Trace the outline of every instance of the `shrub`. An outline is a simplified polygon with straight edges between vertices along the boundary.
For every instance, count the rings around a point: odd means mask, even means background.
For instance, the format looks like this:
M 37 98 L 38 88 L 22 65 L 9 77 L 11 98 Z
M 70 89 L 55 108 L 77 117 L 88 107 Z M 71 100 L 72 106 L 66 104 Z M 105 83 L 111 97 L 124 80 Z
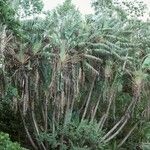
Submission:
M 11 141 L 8 134 L 1 132 L 0 133 L 0 150 L 26 150 L 26 149 L 21 147 L 18 143 L 14 142 Z
M 99 130 L 98 129 L 98 125 L 95 121 L 93 124 L 93 122 L 91 123 L 85 120 L 80 123 L 73 122 L 69 123 L 65 126 L 59 126 L 55 133 L 41 133 L 39 137 L 39 140 L 44 142 L 48 142 L 50 148 L 53 149 L 60 148 L 66 150 L 101 150 L 106 149 L 106 145 L 104 143 L 100 142 L 101 136 L 102 138 L 103 132 Z

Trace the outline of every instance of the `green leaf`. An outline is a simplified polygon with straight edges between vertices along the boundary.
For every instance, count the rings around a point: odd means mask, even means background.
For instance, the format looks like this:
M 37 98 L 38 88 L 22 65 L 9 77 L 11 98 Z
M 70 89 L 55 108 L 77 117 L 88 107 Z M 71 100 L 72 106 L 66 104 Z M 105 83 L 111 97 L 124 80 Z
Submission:
M 150 55 L 148 55 L 146 59 L 144 61 L 142 65 L 142 68 L 145 69 L 150 69 Z

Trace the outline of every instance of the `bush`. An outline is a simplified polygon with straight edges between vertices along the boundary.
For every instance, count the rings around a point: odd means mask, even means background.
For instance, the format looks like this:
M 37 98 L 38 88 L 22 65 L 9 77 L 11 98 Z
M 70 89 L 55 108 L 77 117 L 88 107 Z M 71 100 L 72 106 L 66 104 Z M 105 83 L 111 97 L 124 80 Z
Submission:
M 39 139 L 40 141 L 47 142 L 49 145 L 50 149 L 55 149 L 60 148 L 64 150 L 104 150 L 106 149 L 106 145 L 100 141 L 103 135 L 103 132 L 99 130 L 98 129 L 98 125 L 95 121 L 95 123 L 90 123 L 86 120 L 80 123 L 72 122 L 68 124 L 65 126 L 59 126 L 55 133 L 41 133 Z
M 27 150 L 25 148 L 21 148 L 19 144 L 15 142 L 12 142 L 10 139 L 8 134 L 1 132 L 0 133 L 0 150 Z

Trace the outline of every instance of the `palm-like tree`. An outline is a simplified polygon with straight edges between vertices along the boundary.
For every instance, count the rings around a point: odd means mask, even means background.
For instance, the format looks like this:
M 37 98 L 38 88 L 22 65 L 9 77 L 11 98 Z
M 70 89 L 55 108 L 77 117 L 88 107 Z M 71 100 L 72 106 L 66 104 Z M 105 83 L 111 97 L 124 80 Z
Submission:
M 23 36 L 19 39 L 8 34 L 1 34 L 6 37 L 1 39 L 1 47 L 2 55 L 5 56 L 4 61 L 6 74 L 9 79 L 9 83 L 18 90 L 18 93 L 12 97 L 13 108 L 19 109 L 27 135 L 32 145 L 36 149 L 43 149 L 45 150 L 50 148 L 47 142 L 33 140 L 34 136 L 39 137 L 41 132 L 50 133 L 55 133 L 60 126 L 66 127 L 72 121 L 74 113 L 79 114 L 79 128 L 85 119 L 92 124 L 96 119 L 97 123 L 97 132 L 106 129 L 107 133 L 102 137 L 100 141 L 106 143 L 115 138 L 127 125 L 131 126 L 129 120 L 134 124 L 127 133 L 127 134 L 117 146 L 121 147 L 137 126 L 134 119 L 137 110 L 140 105 L 144 106 L 143 102 L 139 101 L 148 93 L 141 94 L 144 88 L 147 90 L 149 86 L 145 84 L 145 80 L 148 79 L 149 63 L 149 34 L 147 31 L 149 28 L 148 24 L 140 21 L 128 20 L 123 10 L 118 8 L 110 1 L 106 1 L 103 6 L 98 10 L 96 14 L 87 16 L 83 19 L 81 15 L 70 2 L 70 0 L 66 0 L 62 6 L 58 6 L 55 10 L 47 14 L 46 19 L 37 18 L 21 21 L 21 27 L 20 31 Z M 126 96 L 122 89 L 124 85 L 123 77 L 127 74 L 130 78 L 129 79 L 132 85 L 133 91 L 128 101 L 124 98 L 119 98 Z M 62 134 L 60 143 L 67 142 Z M 144 109 L 143 113 L 146 114 L 150 107 Z M 36 135 L 29 131 L 33 129 Z M 108 127 L 109 122 L 111 125 Z

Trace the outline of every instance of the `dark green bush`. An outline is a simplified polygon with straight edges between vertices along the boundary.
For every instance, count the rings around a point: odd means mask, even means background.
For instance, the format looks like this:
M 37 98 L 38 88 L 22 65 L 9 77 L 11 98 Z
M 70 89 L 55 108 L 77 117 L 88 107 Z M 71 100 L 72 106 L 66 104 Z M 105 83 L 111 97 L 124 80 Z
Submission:
M 1 132 L 0 133 L 0 150 L 26 150 L 26 149 L 21 147 L 18 143 L 14 142 L 11 141 L 8 134 Z
M 98 129 L 98 124 L 96 123 L 97 122 L 91 123 L 85 120 L 80 123 L 72 122 L 68 124 L 65 126 L 59 126 L 55 133 L 41 133 L 39 137 L 39 140 L 42 141 L 48 142 L 48 143 L 52 150 L 53 149 L 60 148 L 66 150 L 104 150 L 106 149 L 106 145 L 104 143 L 100 142 L 102 135 L 103 137 L 103 132 L 99 130 Z

